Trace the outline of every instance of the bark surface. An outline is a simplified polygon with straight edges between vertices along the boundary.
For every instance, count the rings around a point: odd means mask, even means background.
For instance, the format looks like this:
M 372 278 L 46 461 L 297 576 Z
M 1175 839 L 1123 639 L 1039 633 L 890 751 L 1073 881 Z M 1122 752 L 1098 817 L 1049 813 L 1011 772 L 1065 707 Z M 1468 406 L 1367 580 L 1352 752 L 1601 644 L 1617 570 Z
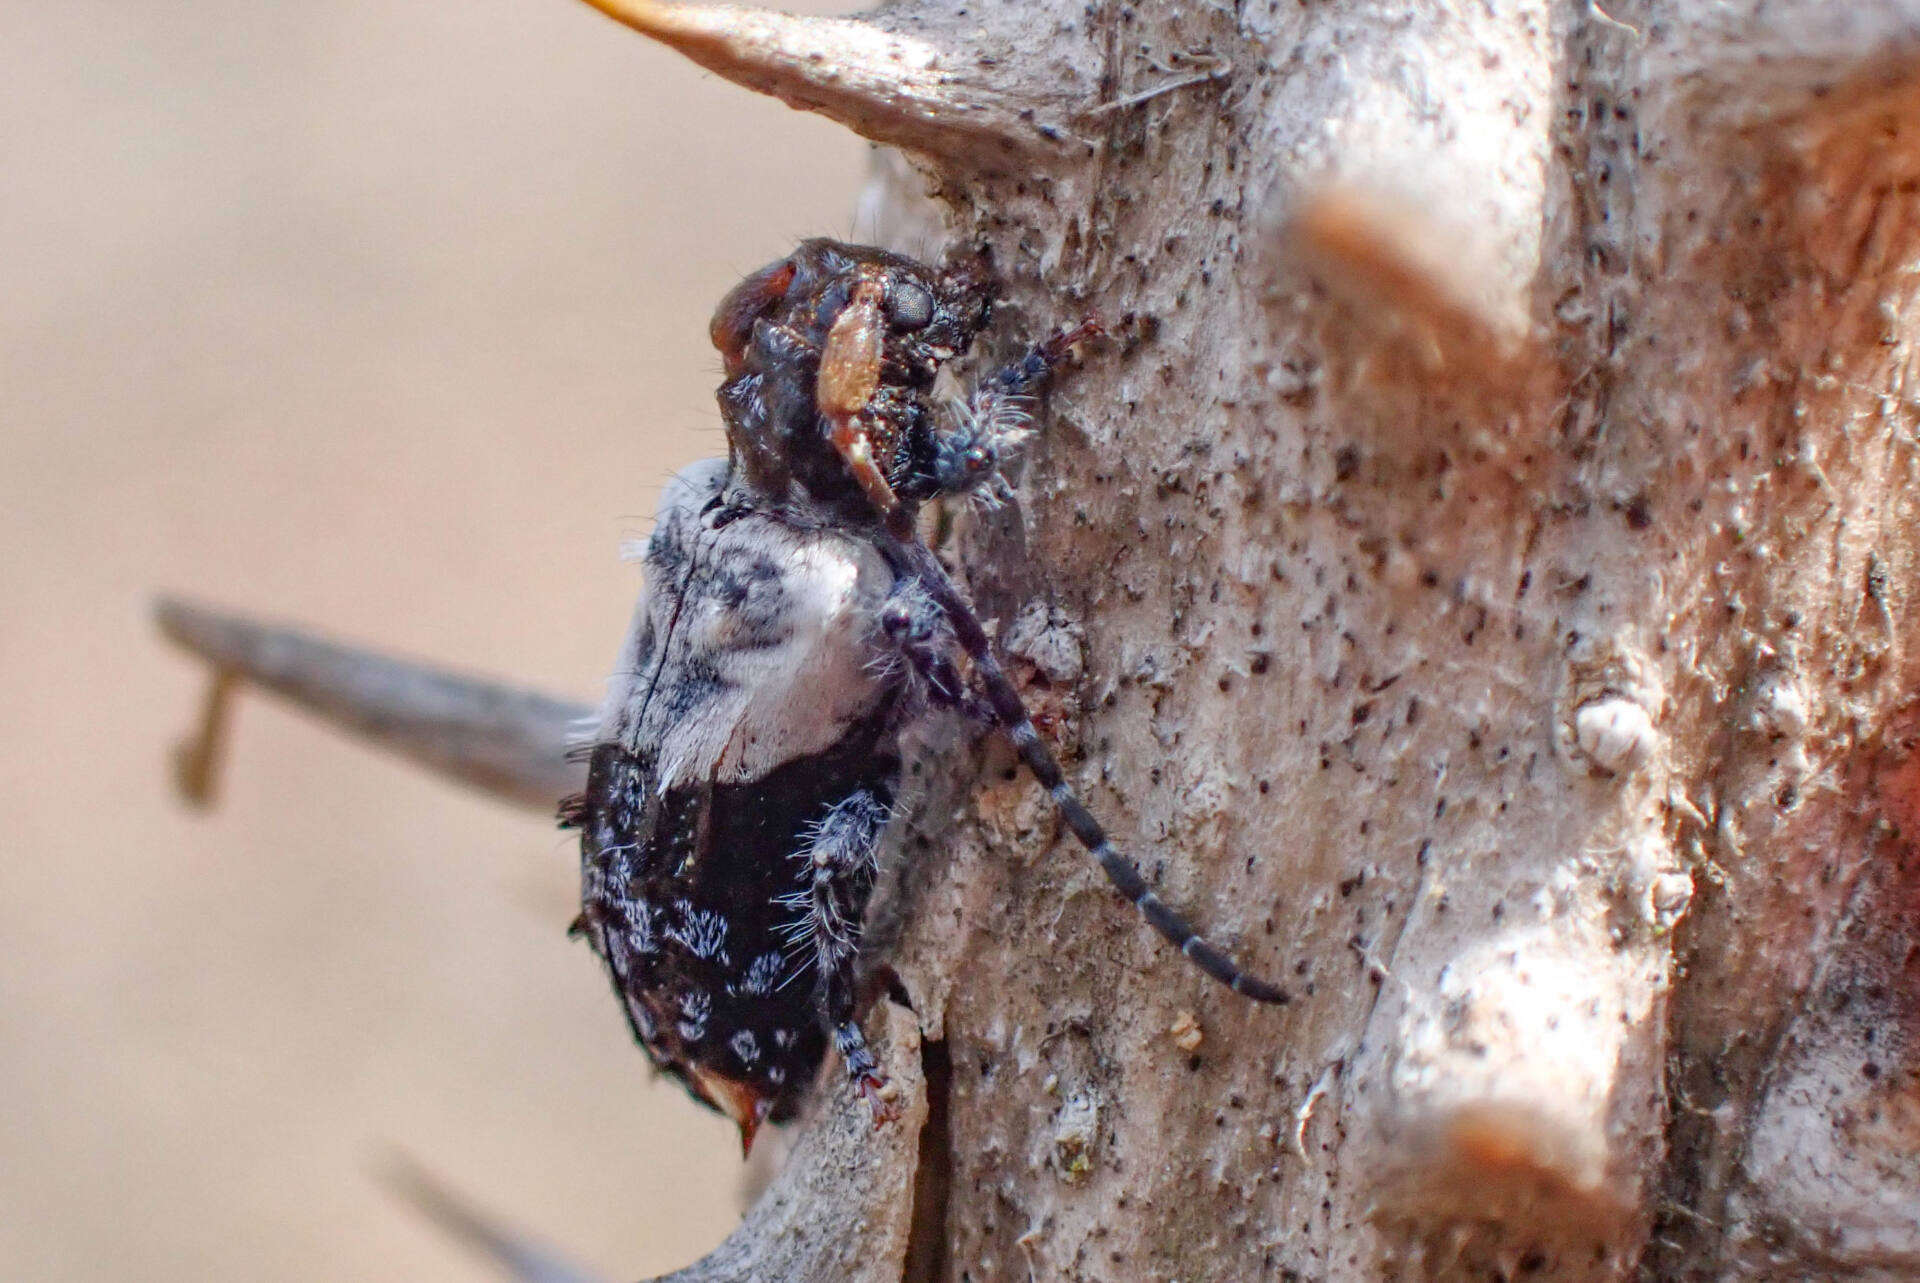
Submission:
M 1052 396 L 1014 510 L 963 517 L 945 546 L 1079 788 L 1166 899 L 1296 997 L 1281 1010 L 1250 1006 L 1195 975 L 1116 899 L 1001 744 L 988 742 L 950 779 L 932 779 L 888 917 L 892 964 L 914 1006 L 875 1013 L 914 1112 L 879 1140 L 837 1083 L 788 1167 L 722 1251 L 674 1279 L 832 1280 L 1902 1278 L 1920 1272 L 1920 1058 L 1916 1058 L 1915 656 L 1908 651 L 1916 541 L 1913 283 L 1920 6 L 1894 2 L 1620 3 L 1088 5 L 1078 0 L 924 0 L 834 22 L 642 2 L 597 5 L 723 74 L 909 151 L 882 165 L 869 201 L 898 247 L 925 254 L 931 239 L 984 241 L 1008 284 L 1002 338 L 1098 314 L 1116 335 Z

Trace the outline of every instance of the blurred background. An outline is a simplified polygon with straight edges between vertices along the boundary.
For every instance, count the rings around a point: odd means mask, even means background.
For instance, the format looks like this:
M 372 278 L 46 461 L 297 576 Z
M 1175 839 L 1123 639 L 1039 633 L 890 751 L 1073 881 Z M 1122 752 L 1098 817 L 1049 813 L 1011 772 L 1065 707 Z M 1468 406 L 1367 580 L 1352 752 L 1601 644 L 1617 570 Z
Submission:
M 736 1222 L 741 1170 L 733 1129 L 650 1076 L 586 947 L 569 941 L 576 854 L 548 820 L 462 794 L 253 697 L 242 698 L 219 808 L 197 816 L 171 795 L 166 752 L 195 719 L 204 675 L 153 634 L 146 603 L 163 588 L 588 700 L 597 697 L 640 582 L 616 547 L 645 531 L 660 483 L 685 461 L 720 450 L 706 318 L 726 287 L 806 234 L 848 235 L 866 147 L 833 126 L 723 84 L 569 0 L 0 1 L 0 872 L 0 1278 L 11 1280 L 487 1280 L 493 1273 L 384 1191 L 372 1175 L 384 1153 L 405 1151 L 484 1208 L 617 1280 L 666 1270 L 698 1257 Z

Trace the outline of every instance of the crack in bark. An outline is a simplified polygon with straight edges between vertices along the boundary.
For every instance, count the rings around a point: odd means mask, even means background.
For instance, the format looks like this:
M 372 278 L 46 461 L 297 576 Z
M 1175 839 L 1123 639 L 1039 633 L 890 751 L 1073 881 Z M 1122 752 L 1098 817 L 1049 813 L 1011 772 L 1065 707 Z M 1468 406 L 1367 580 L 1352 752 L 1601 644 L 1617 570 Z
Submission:
M 922 1065 L 929 1112 L 922 1130 L 913 1189 L 912 1215 L 903 1273 L 903 1283 L 942 1283 L 950 1277 L 950 1262 L 948 1212 L 954 1163 L 950 1108 L 951 1101 L 952 1057 L 945 1040 L 928 1040 L 922 1043 Z

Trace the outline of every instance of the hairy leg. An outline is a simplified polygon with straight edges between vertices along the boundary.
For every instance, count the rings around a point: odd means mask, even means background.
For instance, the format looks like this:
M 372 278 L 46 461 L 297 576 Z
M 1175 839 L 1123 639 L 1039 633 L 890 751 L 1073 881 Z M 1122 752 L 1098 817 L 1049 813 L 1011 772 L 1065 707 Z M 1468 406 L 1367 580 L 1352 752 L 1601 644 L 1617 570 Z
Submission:
M 877 1123 L 897 1115 L 889 1082 L 869 1048 L 856 1021 L 856 968 L 867 900 L 876 874 L 878 842 L 893 812 L 874 794 L 862 789 L 834 805 L 813 832 L 812 841 L 795 855 L 806 862 L 807 887 L 790 898 L 802 912 L 800 938 L 813 949 L 817 971 L 816 994 L 822 1023 L 839 1054 L 854 1087 L 867 1100 Z
M 1077 344 L 1104 333 L 1098 323 L 1089 320 L 1069 329 L 1063 329 L 1028 350 L 1026 354 L 985 378 L 967 401 L 951 408 L 949 423 L 936 432 L 928 467 L 934 494 L 952 494 L 983 490 L 992 495 L 1005 485 L 997 469 L 1031 433 L 1030 399 Z

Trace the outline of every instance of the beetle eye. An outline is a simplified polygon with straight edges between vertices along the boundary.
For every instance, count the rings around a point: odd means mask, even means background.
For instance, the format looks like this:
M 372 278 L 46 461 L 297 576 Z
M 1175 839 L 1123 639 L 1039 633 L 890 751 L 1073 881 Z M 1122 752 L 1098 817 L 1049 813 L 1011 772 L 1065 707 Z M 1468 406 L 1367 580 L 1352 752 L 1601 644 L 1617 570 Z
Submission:
M 935 300 L 927 290 L 910 282 L 896 282 L 889 291 L 885 303 L 885 308 L 889 321 L 896 330 L 910 331 L 923 328 L 932 320 Z

